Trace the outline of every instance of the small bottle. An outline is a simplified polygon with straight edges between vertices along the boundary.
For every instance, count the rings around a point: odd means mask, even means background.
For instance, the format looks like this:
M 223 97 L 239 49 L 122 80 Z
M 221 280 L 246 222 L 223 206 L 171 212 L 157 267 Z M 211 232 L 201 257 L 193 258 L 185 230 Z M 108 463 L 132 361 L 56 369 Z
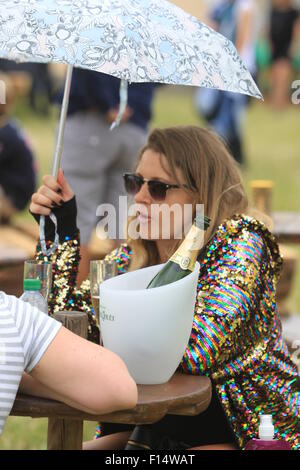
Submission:
M 153 288 L 158 287 L 172 283 L 181 279 L 193 272 L 199 251 L 199 240 L 204 229 L 204 232 L 209 227 L 210 219 L 204 216 L 204 218 L 197 216 L 185 239 L 181 244 L 178 249 L 165 265 L 151 281 L 146 288 Z
M 39 279 L 24 279 L 24 292 L 20 298 L 22 300 L 29 303 L 33 306 L 38 308 L 41 311 L 48 314 L 48 306 L 47 302 L 40 292 L 41 284 Z
M 291 450 L 290 444 L 284 440 L 274 440 L 274 427 L 272 421 L 272 415 L 260 415 L 259 435 L 259 439 L 253 439 L 248 442 L 245 447 L 245 450 Z

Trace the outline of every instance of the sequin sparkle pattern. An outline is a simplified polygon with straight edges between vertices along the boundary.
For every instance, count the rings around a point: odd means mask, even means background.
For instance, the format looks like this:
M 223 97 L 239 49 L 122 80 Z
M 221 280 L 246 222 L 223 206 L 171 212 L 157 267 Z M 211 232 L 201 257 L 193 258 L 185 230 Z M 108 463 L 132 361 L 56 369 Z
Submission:
M 99 344 L 99 331 L 92 305 L 90 293 L 90 282 L 87 278 L 81 285 L 79 290 L 76 287 L 76 280 L 80 258 L 80 254 L 79 231 L 75 238 L 66 237 L 63 243 L 59 244 L 57 251 L 48 258 L 42 252 L 40 244 L 38 244 L 36 258 L 42 262 L 47 261 L 52 262 L 52 290 L 49 296 L 48 302 L 50 314 L 61 311 L 82 311 L 87 313 L 89 322 L 88 327 L 88 339 Z M 130 249 L 124 246 L 119 255 L 118 250 L 114 250 L 108 257 L 117 259 L 118 265 L 118 273 L 124 273 L 124 265 L 128 264 L 128 260 L 131 253 Z M 48 249 L 52 244 L 49 240 L 46 244 Z
M 242 450 L 249 439 L 257 437 L 259 422 L 259 414 L 272 414 L 275 430 L 275 438 L 284 439 L 296 450 L 300 450 L 299 428 L 300 400 L 300 392 L 297 386 L 298 374 L 296 366 L 292 361 L 281 335 L 281 325 L 275 300 L 276 284 L 280 274 L 282 262 L 278 246 L 273 236 L 263 224 L 248 216 L 240 215 L 224 221 L 219 227 L 211 242 L 207 245 L 205 255 L 201 260 L 193 326 L 189 342 L 179 369 L 188 374 L 197 374 L 209 376 L 214 383 L 221 403 L 230 425 L 236 437 L 236 442 Z M 60 244 L 57 254 L 52 255 L 54 283 L 50 304 L 52 311 L 63 310 L 83 310 L 89 314 L 89 339 L 95 340 L 97 333 L 95 318 L 92 310 L 89 289 L 89 281 L 85 281 L 80 289 L 74 288 L 79 258 L 79 246 L 78 237 Z M 117 260 L 119 273 L 127 272 L 132 254 L 128 245 L 124 244 L 108 256 Z M 97 427 L 97 438 L 101 432 L 101 428 Z M 39 259 L 44 259 L 40 251 L 38 255 Z

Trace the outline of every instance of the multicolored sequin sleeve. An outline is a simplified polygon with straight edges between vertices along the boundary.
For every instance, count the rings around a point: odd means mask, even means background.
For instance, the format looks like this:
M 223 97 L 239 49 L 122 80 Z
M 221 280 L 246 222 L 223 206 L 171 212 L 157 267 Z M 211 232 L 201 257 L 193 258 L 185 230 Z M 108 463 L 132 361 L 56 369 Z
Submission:
M 190 340 L 182 361 L 181 366 L 184 371 L 197 374 L 209 374 L 217 369 L 228 366 L 229 362 L 250 352 L 249 338 L 253 347 L 262 338 L 268 323 L 274 320 L 275 298 L 275 284 L 279 274 L 281 264 L 281 260 L 276 243 L 264 235 L 262 227 L 256 224 L 245 218 L 241 227 L 239 221 L 230 220 L 221 225 L 209 248 L 200 270 L 197 298 L 193 325 Z M 260 299 L 263 294 L 267 303 L 261 305 Z
M 82 311 L 87 313 L 89 322 L 88 327 L 88 339 L 99 344 L 99 331 L 92 306 L 90 291 L 90 283 L 88 279 L 81 284 L 80 288 L 76 287 L 76 281 L 80 256 L 79 230 L 76 235 L 72 237 L 66 236 L 64 240 L 60 242 L 57 251 L 49 257 L 45 256 L 42 252 L 40 244 L 38 244 L 36 256 L 38 260 L 52 263 L 52 289 L 50 293 L 48 302 L 50 314 L 60 311 Z M 106 256 L 107 259 L 112 259 L 116 261 L 119 275 L 126 272 L 129 262 L 131 251 L 128 245 L 124 244 Z M 52 246 L 52 241 L 47 241 L 46 246 L 48 248 Z
M 89 281 L 84 281 L 79 290 L 76 286 L 76 280 L 78 271 L 78 267 L 80 259 L 80 249 L 79 232 L 77 231 L 76 235 L 72 237 L 66 236 L 64 240 L 59 243 L 57 251 L 49 257 L 45 256 L 42 251 L 39 242 L 37 249 L 36 258 L 42 262 L 52 262 L 52 289 L 49 295 L 48 303 L 50 315 L 56 312 L 63 311 L 83 311 L 87 313 L 89 322 L 88 329 L 88 339 L 95 342 L 99 342 L 99 332 L 91 305 L 89 285 Z M 47 241 L 46 246 L 48 248 L 52 246 L 52 241 Z
M 284 439 L 296 450 L 300 450 L 299 432 L 300 394 L 297 384 L 299 377 L 296 365 L 294 364 L 281 334 L 281 325 L 275 299 L 276 285 L 281 269 L 282 261 L 275 238 L 263 224 L 249 216 L 235 216 L 220 226 L 210 245 L 200 268 L 198 291 L 193 326 L 189 343 L 180 366 L 187 373 L 208 375 L 214 383 L 217 392 L 228 420 L 235 434 L 237 444 L 242 450 L 250 439 L 257 437 L 260 414 L 272 414 L 275 431 L 275 439 Z

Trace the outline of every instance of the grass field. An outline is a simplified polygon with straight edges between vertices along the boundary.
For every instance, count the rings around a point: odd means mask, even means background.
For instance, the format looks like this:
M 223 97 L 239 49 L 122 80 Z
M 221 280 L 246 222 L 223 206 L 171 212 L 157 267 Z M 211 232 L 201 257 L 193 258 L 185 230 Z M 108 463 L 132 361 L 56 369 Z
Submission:
M 300 128 L 299 124 L 300 112 L 299 106 L 292 106 L 285 111 L 277 113 L 269 109 L 266 103 L 253 102 L 249 109 L 245 130 L 245 142 L 247 154 L 247 167 L 242 171 L 247 191 L 249 180 L 254 179 L 272 179 L 275 184 L 273 209 L 300 211 Z M 193 103 L 193 94 L 191 89 L 175 88 L 161 88 L 156 96 L 152 126 L 164 126 L 201 123 L 194 110 Z M 50 171 L 54 144 L 54 136 L 56 122 L 54 112 L 51 119 L 44 119 L 33 115 L 24 105 L 17 108 L 17 116 L 29 134 L 38 158 L 39 176 Z M 46 420 L 33 420 L 29 418 L 10 418 L 0 439 L 0 449 L 46 449 L 46 433 L 47 425 Z M 291 297 L 289 303 L 293 311 L 300 312 L 300 283 L 300 268 L 299 263 Z M 95 425 L 94 423 L 85 423 L 84 438 L 91 439 Z M 29 217 L 25 211 L 21 217 Z M 298 259 L 300 253 L 298 248 Z

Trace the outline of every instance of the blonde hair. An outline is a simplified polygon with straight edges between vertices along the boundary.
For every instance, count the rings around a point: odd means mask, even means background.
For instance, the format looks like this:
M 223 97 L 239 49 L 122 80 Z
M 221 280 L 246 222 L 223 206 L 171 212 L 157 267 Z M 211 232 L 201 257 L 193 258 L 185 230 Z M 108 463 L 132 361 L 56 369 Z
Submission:
M 204 252 L 205 247 L 214 235 L 219 225 L 226 219 L 231 217 L 235 214 L 245 213 L 248 209 L 248 200 L 237 165 L 220 138 L 212 131 L 195 126 L 184 126 L 161 129 L 156 129 L 151 132 L 146 145 L 141 151 L 137 159 L 137 166 L 146 149 L 150 149 L 165 157 L 169 168 L 165 170 L 171 173 L 172 177 L 179 183 L 175 170 L 180 169 L 186 183 L 198 204 L 204 204 L 204 212 L 211 220 L 209 229 L 205 232 L 204 245 L 200 253 Z M 155 241 L 144 240 L 140 239 L 134 240 L 128 238 L 127 243 L 131 246 L 133 253 L 130 270 L 136 269 L 158 263 L 159 259 Z

